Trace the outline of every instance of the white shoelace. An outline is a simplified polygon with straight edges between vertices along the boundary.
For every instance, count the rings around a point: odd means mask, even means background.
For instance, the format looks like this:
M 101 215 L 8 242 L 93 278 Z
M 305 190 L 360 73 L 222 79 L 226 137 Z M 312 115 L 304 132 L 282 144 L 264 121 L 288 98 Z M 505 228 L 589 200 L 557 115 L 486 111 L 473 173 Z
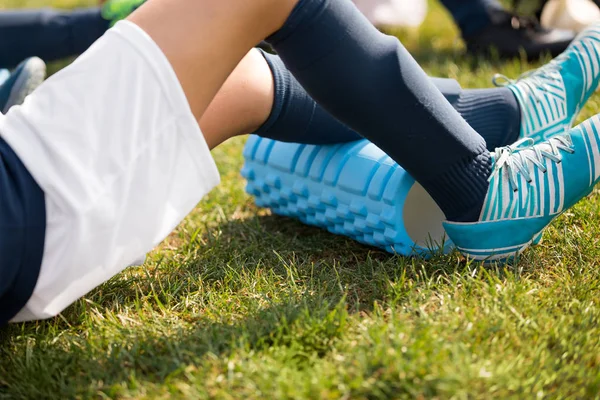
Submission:
M 497 87 L 505 87 L 511 85 L 521 84 L 529 88 L 537 102 L 541 102 L 540 92 L 549 92 L 547 86 L 549 81 L 551 82 L 560 83 L 560 79 L 555 75 L 562 70 L 561 60 L 562 62 L 569 55 L 565 52 L 553 60 L 549 64 L 537 69 L 528 71 L 522 74 L 516 79 L 511 79 L 502 74 L 495 74 L 492 79 L 492 83 Z
M 531 164 L 545 173 L 547 169 L 544 162 L 544 157 L 556 163 L 560 163 L 562 160 L 561 150 L 571 154 L 575 152 L 570 134 L 563 134 L 552 137 L 546 142 L 538 145 L 534 145 L 534 140 L 530 138 L 524 138 L 509 146 L 498 148 L 495 150 L 496 162 L 491 175 L 488 180 L 489 182 L 505 168 L 508 174 L 510 186 L 513 191 L 518 191 L 518 180 L 519 174 L 523 176 L 530 185 L 533 180 L 530 173 L 529 164 Z

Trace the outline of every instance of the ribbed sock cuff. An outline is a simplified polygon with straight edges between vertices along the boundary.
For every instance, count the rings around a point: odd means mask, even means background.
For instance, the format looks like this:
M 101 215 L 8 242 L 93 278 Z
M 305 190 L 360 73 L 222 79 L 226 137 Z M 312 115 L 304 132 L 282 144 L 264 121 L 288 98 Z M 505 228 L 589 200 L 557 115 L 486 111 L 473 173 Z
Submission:
M 480 154 L 460 161 L 451 166 L 442 174 L 427 180 L 421 180 L 421 184 L 438 204 L 449 221 L 462 222 L 478 221 L 489 186 L 488 180 L 492 170 L 492 161 L 490 152 L 482 145 Z
M 481 89 L 463 90 L 458 99 L 453 104 L 454 107 L 471 126 L 474 130 L 480 134 L 486 141 L 488 150 L 493 151 L 498 147 L 506 146 L 515 142 L 519 137 L 521 125 L 521 113 L 520 108 L 515 96 L 509 88 L 494 88 L 492 89 Z
M 278 120 L 282 112 L 287 94 L 290 88 L 290 80 L 284 64 L 278 57 L 259 49 L 259 51 L 265 59 L 272 73 L 274 84 L 274 100 L 272 109 L 270 115 L 264 123 L 254 134 L 264 137 L 271 137 L 270 132 L 271 130 Z
M 273 107 L 270 115 L 263 125 L 254 133 L 262 137 L 288 142 L 319 144 L 323 138 L 319 138 L 321 129 L 327 130 L 329 135 L 333 135 L 341 129 L 332 129 L 327 123 L 332 117 L 323 119 L 320 130 L 311 129 L 315 116 L 316 103 L 307 94 L 291 74 L 281 59 L 277 56 L 261 51 L 272 73 L 274 84 L 274 98 Z

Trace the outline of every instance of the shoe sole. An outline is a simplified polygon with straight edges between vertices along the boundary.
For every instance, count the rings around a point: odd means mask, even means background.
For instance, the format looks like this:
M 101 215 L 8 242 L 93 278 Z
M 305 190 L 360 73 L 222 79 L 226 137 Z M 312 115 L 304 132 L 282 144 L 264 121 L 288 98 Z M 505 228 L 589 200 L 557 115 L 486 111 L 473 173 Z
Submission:
M 3 115 L 7 113 L 9 109 L 13 106 L 22 104 L 26 97 L 34 91 L 44 80 L 46 76 L 46 65 L 42 60 L 36 57 L 33 57 L 27 62 L 17 78 L 14 84 L 4 109 L 2 111 Z
M 535 235 L 533 239 L 523 244 L 512 246 L 504 251 L 499 253 L 501 249 L 487 250 L 465 249 L 458 247 L 458 250 L 469 258 L 476 261 L 481 261 L 486 263 L 490 263 L 496 261 L 510 261 L 517 258 L 530 247 L 541 243 L 543 235 L 543 230 Z
M 442 224 L 444 216 L 429 196 L 409 175 L 378 148 L 366 140 L 344 144 L 325 146 L 316 146 L 277 142 L 251 135 L 244 150 L 245 164 L 241 174 L 248 180 L 246 191 L 254 197 L 257 206 L 271 209 L 275 214 L 298 219 L 304 223 L 323 228 L 332 233 L 347 236 L 362 243 L 383 249 L 391 253 L 409 256 L 417 255 L 426 257 L 438 252 L 449 252 L 453 247 L 445 235 Z
M 470 258 L 477 261 L 489 262 L 496 261 L 509 261 L 515 259 L 531 246 L 540 245 L 543 239 L 543 234 L 546 228 L 550 225 L 565 212 L 577 203 L 591 194 L 595 186 L 600 182 L 600 178 L 593 182 L 593 184 L 580 195 L 578 201 L 565 207 L 563 211 L 553 217 L 540 232 L 534 235 L 532 239 L 523 244 L 510 247 L 510 251 L 508 250 L 501 253 L 497 253 L 499 249 L 488 249 L 484 250 L 474 249 L 464 249 L 457 246 L 457 249 Z
M 540 245 L 542 243 L 543 239 L 543 231 L 539 233 L 534 238 L 531 245 L 534 246 Z

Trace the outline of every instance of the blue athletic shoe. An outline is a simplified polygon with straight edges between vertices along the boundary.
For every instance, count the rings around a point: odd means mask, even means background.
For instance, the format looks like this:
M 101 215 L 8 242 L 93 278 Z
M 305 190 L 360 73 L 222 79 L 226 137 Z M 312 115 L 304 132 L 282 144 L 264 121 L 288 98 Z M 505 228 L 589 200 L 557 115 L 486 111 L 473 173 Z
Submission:
M 505 86 L 512 90 L 519 102 L 522 116 L 521 131 L 521 138 L 530 137 L 537 143 L 541 142 L 557 134 L 568 132 L 581 109 L 598 86 L 600 79 L 600 24 L 595 24 L 580 33 L 567 49 L 559 56 L 541 68 L 527 72 L 516 80 L 511 80 L 502 75 L 495 75 L 493 82 L 498 86 Z
M 497 149 L 493 155 L 493 172 L 490 178 L 490 186 L 479 221 L 470 223 L 445 222 L 444 226 L 449 237 L 463 254 L 475 260 L 505 260 L 513 258 L 541 239 L 543 230 L 558 216 L 590 193 L 600 177 L 600 114 L 590 119 L 567 133 L 554 136 L 547 141 L 534 145 L 531 138 L 523 139 L 513 145 Z
M 10 76 L 10 71 L 6 69 L 0 69 L 0 85 L 2 85 Z
M 42 60 L 36 57 L 32 57 L 20 63 L 8 78 L 0 85 L 0 111 L 5 115 L 12 106 L 22 104 L 26 97 L 31 93 L 44 81 L 46 74 L 46 65 Z
M 280 142 L 251 135 L 244 150 L 245 164 L 241 174 L 248 180 L 246 189 L 249 194 L 254 195 L 257 206 L 270 208 L 275 214 L 296 218 L 307 224 L 317 226 L 336 234 L 345 235 L 362 243 L 378 247 L 394 254 L 429 256 L 432 252 L 449 251 L 453 248 L 446 238 L 442 224 L 445 218 L 440 209 L 420 185 L 416 184 L 413 178 L 377 147 L 366 140 L 335 145 L 319 146 Z

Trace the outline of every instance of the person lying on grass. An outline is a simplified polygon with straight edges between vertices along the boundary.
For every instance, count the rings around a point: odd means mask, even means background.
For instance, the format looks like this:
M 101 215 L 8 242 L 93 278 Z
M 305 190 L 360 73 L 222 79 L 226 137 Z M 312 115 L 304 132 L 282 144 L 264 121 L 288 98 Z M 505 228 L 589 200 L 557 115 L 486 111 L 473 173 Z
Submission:
M 209 150 L 241 131 L 261 130 L 267 119 L 294 115 L 293 109 L 275 117 L 271 69 L 265 57 L 250 48 L 266 37 L 282 59 L 279 68 L 296 92 L 314 111 L 341 122 L 350 137 L 356 132 L 373 142 L 404 168 L 426 189 L 446 215 L 445 231 L 463 254 L 478 260 L 491 259 L 506 260 L 527 249 L 551 221 L 591 191 L 600 175 L 597 116 L 570 130 L 568 126 L 598 84 L 600 27 L 587 29 L 565 53 L 549 65 L 512 84 L 509 89 L 519 101 L 521 116 L 519 130 L 494 141 L 499 147 L 491 152 L 483 136 L 475 130 L 441 93 L 397 39 L 380 33 L 347 0 L 194 0 L 157 0 L 144 4 L 125 21 L 121 21 L 72 64 L 46 81 L 27 100 L 0 119 L 0 322 L 50 318 L 159 244 L 209 190 L 219 183 L 219 175 Z M 265 78 L 255 102 L 266 101 L 256 116 L 253 109 L 223 120 L 243 92 L 230 89 L 237 84 L 255 86 L 255 73 Z M 309 140 L 301 130 L 296 138 L 287 130 L 262 130 L 272 139 Z M 230 123 L 238 118 L 245 121 L 242 127 Z

